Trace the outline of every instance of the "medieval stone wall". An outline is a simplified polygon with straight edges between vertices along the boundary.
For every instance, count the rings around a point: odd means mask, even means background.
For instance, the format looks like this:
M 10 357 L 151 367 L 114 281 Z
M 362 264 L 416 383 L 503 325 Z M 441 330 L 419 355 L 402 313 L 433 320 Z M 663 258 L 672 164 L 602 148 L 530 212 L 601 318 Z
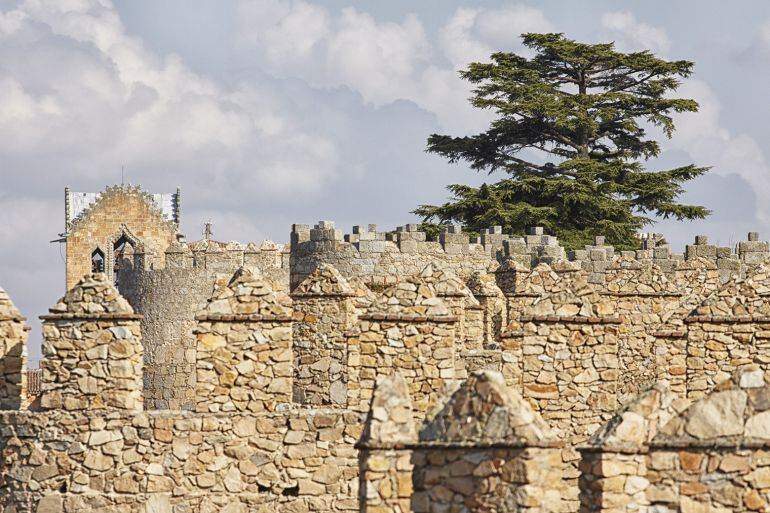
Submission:
M 641 511 L 762 511 L 768 501 L 767 418 L 770 390 L 765 378 L 769 353 L 763 344 L 766 271 L 764 265 L 709 292 L 713 267 L 695 265 L 684 274 L 665 275 L 652 267 L 626 265 L 623 257 L 614 261 L 604 288 L 589 282 L 589 272 L 542 263 L 517 281 L 523 295 L 508 297 L 514 316 L 500 334 L 494 322 L 475 325 L 469 312 L 485 312 L 482 290 L 491 299 L 490 316 L 504 315 L 506 302 L 489 274 L 475 274 L 466 284 L 451 271 L 432 264 L 377 293 L 323 265 L 296 287 L 292 298 L 282 285 L 254 268 L 244 267 L 218 283 L 195 318 L 193 411 L 157 410 L 144 399 L 141 319 L 103 273 L 85 277 L 43 317 L 46 340 L 41 411 L 0 412 L 0 506 L 16 511 L 291 511 L 429 512 L 434 511 Z M 692 295 L 707 293 L 692 312 L 668 305 L 678 297 L 668 288 L 686 275 L 695 285 L 681 288 L 682 301 L 696 302 Z M 660 382 L 647 389 L 642 382 L 685 375 L 698 377 L 711 388 L 697 395 L 688 381 Z M 337 374 L 312 373 L 318 360 L 341 368 Z M 661 348 L 674 338 L 682 343 L 675 359 Z M 346 394 L 334 402 L 330 390 L 338 382 Z M 656 356 L 651 374 L 642 373 L 651 363 L 649 351 Z M 306 400 L 320 394 L 320 404 Z
M 27 334 L 29 329 L 26 324 L 26 320 L 15 306 L 6 292 L 0 287 L 0 409 L 18 409 L 26 404 L 27 388 Z
M 190 409 L 194 407 L 196 350 L 194 333 L 195 316 L 204 306 L 218 281 L 228 280 L 237 269 L 244 265 L 259 263 L 261 273 L 280 284 L 288 284 L 288 256 L 273 245 L 264 245 L 261 249 L 252 244 L 245 247 L 237 243 L 221 246 L 217 243 L 204 241 L 192 245 L 174 244 L 166 250 L 166 268 L 146 269 L 126 265 L 118 278 L 119 289 L 137 312 L 143 315 L 141 322 L 146 361 L 145 386 L 145 399 L 151 408 L 172 409 Z
M 617 253 L 600 238 L 568 259 L 557 240 L 534 228 L 527 237 L 510 237 L 493 227 L 474 242 L 451 226 L 434 242 L 411 225 L 387 234 L 367 226 L 344 236 L 326 221 L 312 228 L 295 224 L 291 248 L 205 241 L 169 244 L 161 260 L 137 251 L 117 279 L 126 302 L 106 275 L 86 276 L 43 318 L 46 341 L 42 398 L 24 412 L 23 378 L 6 369 L 3 402 L 22 411 L 0 413 L 0 505 L 10 511 L 289 511 L 367 511 L 371 512 L 492 511 L 763 511 L 770 502 L 767 458 L 769 389 L 764 374 L 770 364 L 770 275 L 764 264 L 768 247 L 753 234 L 733 250 L 711 246 L 702 236 L 681 255 L 674 255 L 659 237 L 646 238 L 640 251 Z M 0 295 L 0 335 L 11 365 L 24 353 L 22 317 Z

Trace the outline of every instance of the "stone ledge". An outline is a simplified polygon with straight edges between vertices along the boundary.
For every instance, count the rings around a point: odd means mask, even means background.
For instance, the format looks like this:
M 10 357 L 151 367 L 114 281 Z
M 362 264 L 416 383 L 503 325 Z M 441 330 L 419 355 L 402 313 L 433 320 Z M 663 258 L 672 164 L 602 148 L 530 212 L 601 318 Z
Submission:
M 457 322 L 457 317 L 452 315 L 442 316 L 403 315 L 401 314 L 367 314 L 359 316 L 359 320 L 374 321 L 407 322 L 424 322 L 447 323 Z
M 39 319 L 44 321 L 53 320 L 140 320 L 144 317 L 142 314 L 118 313 L 61 313 L 57 314 L 48 314 L 39 316 Z
M 500 334 L 501 338 L 516 338 L 523 337 L 524 335 L 524 331 L 522 330 L 512 330 L 510 331 L 505 331 Z
M 766 323 L 770 324 L 770 317 L 749 315 L 733 316 L 722 316 L 700 315 L 696 315 L 692 316 L 689 316 L 684 319 L 684 323 L 694 323 L 698 322 L 713 323 Z
M 739 436 L 734 439 L 708 440 L 703 441 L 695 439 L 653 441 L 649 444 L 649 448 L 657 450 L 705 449 L 732 450 L 737 451 L 746 449 L 747 450 L 770 449 L 770 440 L 755 439 Z
M 686 330 L 663 330 L 657 331 L 649 334 L 654 337 L 667 338 L 685 338 L 688 334 Z
M 626 444 L 589 445 L 576 446 L 575 449 L 582 453 L 602 453 L 625 454 L 629 455 L 636 454 L 648 454 L 650 447 L 646 444 L 637 445 L 635 444 L 630 443 Z
M 336 293 L 320 293 L 302 292 L 298 293 L 292 292 L 288 295 L 293 298 L 295 297 L 302 298 L 345 298 L 354 297 L 357 295 L 353 292 L 345 293 L 334 292 Z
M 196 321 L 225 322 L 258 322 L 262 321 L 275 322 L 291 322 L 294 318 L 290 315 L 278 315 L 274 316 L 270 315 L 252 314 L 200 314 L 195 317 Z
M 551 448 L 560 449 L 565 447 L 565 443 L 559 439 L 552 441 L 536 441 L 528 442 L 524 441 L 496 442 L 485 442 L 473 441 L 463 442 L 459 441 L 455 442 L 421 442 L 407 443 L 381 444 L 361 442 L 357 442 L 354 447 L 357 449 L 374 450 L 437 450 L 460 449 L 514 449 L 537 448 Z
M 519 319 L 520 322 L 537 322 L 560 323 L 571 323 L 594 324 L 621 324 L 623 320 L 619 317 L 576 316 L 539 315 L 535 316 L 521 316 Z
M 23 316 L 19 315 L 0 315 L 0 322 L 5 321 L 14 321 L 23 322 L 27 320 L 27 318 Z
M 681 297 L 684 295 L 682 293 L 674 292 L 626 292 L 620 291 L 616 292 L 608 291 L 602 291 L 598 293 L 603 296 L 618 297 Z

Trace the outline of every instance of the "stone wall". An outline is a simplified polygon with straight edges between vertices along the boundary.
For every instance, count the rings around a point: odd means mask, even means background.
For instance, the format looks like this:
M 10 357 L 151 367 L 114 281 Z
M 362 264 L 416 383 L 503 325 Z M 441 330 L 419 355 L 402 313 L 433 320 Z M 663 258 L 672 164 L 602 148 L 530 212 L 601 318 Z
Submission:
M 237 269 L 244 265 L 260 264 L 260 273 L 286 289 L 288 282 L 288 255 L 278 246 L 267 242 L 259 247 L 253 244 L 243 246 L 237 243 L 224 244 L 205 240 L 190 244 L 174 243 L 166 251 L 166 268 L 142 269 L 126 264 L 119 278 L 119 289 L 137 312 L 142 314 L 141 326 L 145 350 L 146 369 L 144 394 L 147 407 L 163 409 L 192 409 L 195 387 L 195 359 L 196 341 L 192 331 L 195 324 L 195 316 L 205 305 L 218 281 L 228 280 Z
M 131 411 L 143 409 L 142 381 L 143 355 L 139 322 L 140 317 L 114 287 L 106 274 L 98 273 L 83 277 L 43 318 L 43 345 L 41 405 L 44 409 L 82 410 L 119 409 Z
M 761 265 L 751 276 L 730 281 L 709 297 L 685 319 L 687 326 L 687 395 L 693 399 L 702 397 L 718 383 L 728 378 L 737 367 L 752 363 L 760 364 L 765 369 L 770 363 L 770 305 L 766 299 L 770 290 L 770 277 L 766 265 Z
M 665 384 L 659 384 L 643 393 L 622 410 L 582 448 L 581 500 L 585 512 L 648 511 L 721 512 L 767 511 L 770 465 L 766 454 L 770 437 L 766 396 L 770 393 L 764 372 L 757 366 L 745 366 L 707 395 L 690 404 L 672 394 Z
M 322 264 L 298 285 L 291 294 L 294 308 L 294 394 L 294 401 L 301 404 L 316 405 L 347 404 L 348 362 L 348 351 L 345 333 L 355 325 L 357 313 L 354 299 L 355 291 L 333 266 Z
M 27 337 L 29 329 L 25 322 L 26 320 L 15 306 L 6 292 L 0 287 L 0 409 L 18 409 L 27 403 Z
M 622 258 L 615 261 L 606 272 L 605 295 L 613 304 L 615 313 L 621 320 L 619 335 L 619 353 L 618 398 L 620 403 L 624 403 L 637 394 L 648 385 L 662 378 L 669 377 L 668 360 L 659 361 L 656 357 L 658 352 L 669 352 L 666 344 L 659 345 L 655 342 L 662 333 L 674 330 L 676 324 L 674 320 L 680 307 L 681 293 L 657 265 L 644 266 L 635 260 Z
M 146 254 L 136 253 L 117 280 L 136 309 L 126 304 L 105 275 L 88 276 L 45 316 L 46 355 L 41 412 L 1 413 L 0 501 L 10 510 L 201 511 L 561 511 L 676 511 L 763 510 L 766 499 L 763 427 L 767 389 L 759 375 L 768 365 L 767 272 L 762 264 L 767 247 L 755 240 L 739 244 L 736 253 L 698 241 L 685 257 L 677 258 L 659 238 L 647 239 L 639 252 L 617 254 L 599 238 L 568 261 L 557 241 L 536 229 L 524 238 L 506 236 L 493 227 L 475 242 L 452 226 L 433 242 L 411 225 L 389 234 L 359 228 L 346 237 L 325 221 L 312 230 L 295 225 L 290 252 L 277 245 L 249 246 L 211 241 L 169 244 L 163 264 L 148 270 Z M 7 315 L 14 328 L 2 331 L 6 348 L 19 344 L 20 316 Z M 18 389 L 10 372 L 6 390 Z M 720 385 L 737 368 L 742 374 Z M 700 401 L 688 409 L 684 397 Z
M 379 383 L 372 404 L 372 409 L 360 445 L 363 474 L 361 483 L 363 511 L 375 512 L 498 511 L 561 512 L 562 482 L 559 443 L 542 419 L 521 396 L 506 386 L 500 373 L 473 372 L 464 383 L 437 406 L 416 430 L 411 414 L 407 384 L 397 375 Z
M 457 318 L 452 313 L 430 284 L 418 276 L 413 276 L 390 287 L 377 297 L 368 310 L 360 316 L 358 325 L 347 333 L 348 361 L 348 406 L 357 411 L 366 412 L 369 406 L 377 377 L 399 371 L 406 379 L 416 410 L 424 415 L 436 401 L 446 382 L 455 378 L 455 350 Z
M 208 512 L 341 511 L 358 512 L 358 470 L 356 452 L 353 445 L 360 435 L 360 421 L 357 415 L 343 410 L 290 410 L 278 413 L 239 413 L 149 412 L 136 414 L 114 411 L 81 413 L 64 411 L 0 413 L 0 423 L 3 427 L 0 443 L 4 456 L 0 464 L 0 506 L 6 511 L 72 512 L 93 511 L 134 513 L 184 511 Z
M 198 323 L 194 331 L 197 337 L 197 373 L 195 402 L 197 412 L 215 412 L 226 411 L 253 412 L 274 411 L 281 405 L 289 404 L 292 399 L 292 319 L 291 300 L 284 292 L 276 291 L 270 280 L 261 276 L 258 270 L 240 268 L 226 286 L 217 289 L 197 319 Z
M 473 241 L 456 226 L 447 226 L 436 241 L 429 241 L 425 233 L 419 231 L 417 225 L 412 224 L 397 228 L 394 232 L 379 232 L 376 225 L 354 226 L 351 234 L 344 234 L 330 221 L 321 221 L 311 229 L 308 225 L 293 224 L 291 235 L 291 286 L 295 286 L 323 262 L 333 265 L 347 278 L 361 275 L 369 285 L 383 286 L 395 282 L 402 276 L 418 274 L 430 263 L 438 264 L 461 277 L 467 277 L 475 271 L 484 271 L 495 261 L 510 258 L 528 267 L 540 261 L 549 263 L 566 258 L 565 250 L 558 244 L 556 237 L 544 235 L 542 228 L 533 228 L 527 236 L 520 237 L 503 234 L 501 227 L 493 227 L 483 231 L 480 237 Z

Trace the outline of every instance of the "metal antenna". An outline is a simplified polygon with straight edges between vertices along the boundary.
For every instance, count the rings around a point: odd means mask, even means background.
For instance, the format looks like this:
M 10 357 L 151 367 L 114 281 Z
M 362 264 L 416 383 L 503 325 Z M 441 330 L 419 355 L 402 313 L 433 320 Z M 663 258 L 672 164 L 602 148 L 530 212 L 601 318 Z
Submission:
M 208 221 L 204 223 L 204 228 L 203 233 L 205 241 L 206 240 L 211 240 L 213 236 L 213 232 L 212 228 L 213 224 L 210 219 Z

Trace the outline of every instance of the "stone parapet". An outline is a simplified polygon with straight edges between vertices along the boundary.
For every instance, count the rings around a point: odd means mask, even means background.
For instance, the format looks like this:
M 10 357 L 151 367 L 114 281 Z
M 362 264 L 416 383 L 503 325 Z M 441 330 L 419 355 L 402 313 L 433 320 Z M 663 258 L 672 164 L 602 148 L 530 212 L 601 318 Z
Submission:
M 51 314 L 43 317 L 43 371 L 40 405 L 46 409 L 87 410 L 109 409 L 143 410 L 143 352 L 139 319 L 129 304 L 117 291 L 105 274 L 98 273 L 84 277 L 50 310 Z
M 6 292 L 0 287 L 0 409 L 19 409 L 27 404 L 27 340 L 29 328 L 26 324 L 26 320 L 15 306 Z
M 170 412 L 70 412 L 64 411 L 0 413 L 0 444 L 5 448 L 0 467 L 2 471 L 0 505 L 6 511 L 55 511 L 65 513 L 85 511 L 121 511 L 133 513 L 152 511 L 303 511 L 358 512 L 357 489 L 358 471 L 356 454 L 353 445 L 361 433 L 361 420 L 357 414 L 343 410 L 291 410 L 262 414 Z
M 242 267 L 233 276 L 227 285 L 216 290 L 199 316 L 194 332 L 197 338 L 197 372 L 195 402 L 197 412 L 213 412 L 228 411 L 251 412 L 273 411 L 292 401 L 292 317 L 291 300 L 285 293 L 275 290 L 271 282 L 260 275 L 258 270 Z
M 367 411 L 377 378 L 398 371 L 403 375 L 408 385 L 416 410 L 423 416 L 436 401 L 446 382 L 455 379 L 456 318 L 428 282 L 416 275 L 388 288 L 375 298 L 368 311 L 360 316 L 357 325 L 346 334 L 348 353 L 348 407 L 358 411 Z
M 354 290 L 335 268 L 327 264 L 322 264 L 292 291 L 294 313 L 293 334 L 294 370 L 293 397 L 296 403 L 312 405 L 345 405 L 347 401 L 348 363 L 348 349 L 344 335 L 356 323 L 357 313 L 354 298 L 357 294 Z
M 561 512 L 562 484 L 560 453 L 561 443 L 554 437 L 547 425 L 522 397 L 506 386 L 501 374 L 487 371 L 478 371 L 470 374 L 468 379 L 440 402 L 415 432 L 409 409 L 409 399 L 405 382 L 400 378 L 380 382 L 374 396 L 371 411 L 361 445 L 362 489 L 367 491 L 365 511 L 397 512 L 466 511 L 498 511 Z

